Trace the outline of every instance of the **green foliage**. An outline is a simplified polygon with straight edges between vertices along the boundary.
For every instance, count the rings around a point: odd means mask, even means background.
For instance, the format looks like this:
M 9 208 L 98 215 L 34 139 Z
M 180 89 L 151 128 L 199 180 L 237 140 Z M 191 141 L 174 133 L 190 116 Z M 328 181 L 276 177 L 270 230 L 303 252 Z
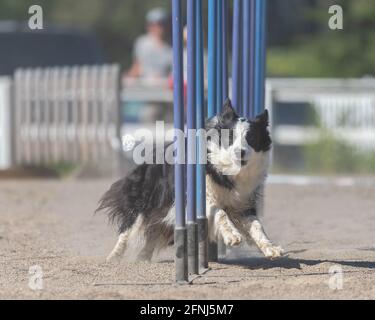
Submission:
M 269 46 L 268 63 L 268 72 L 270 76 L 333 77 L 360 77 L 366 75 L 375 75 L 375 0 L 269 0 L 268 11 Z M 28 8 L 35 3 L 43 6 L 45 21 L 50 23 L 84 27 L 93 30 L 96 34 L 110 62 L 120 62 L 126 69 L 131 62 L 134 39 L 144 31 L 144 17 L 149 9 L 156 6 L 162 6 L 170 9 L 171 1 L 166 0 L 12 0 L 0 0 L 0 20 L 17 20 L 26 21 L 28 17 Z M 328 21 L 330 17 L 328 10 L 329 6 L 335 4 L 342 5 L 344 13 L 344 31 L 333 31 L 328 28 Z M 203 5 L 207 6 L 206 0 Z
M 321 0 L 315 2 L 315 5 L 305 6 L 304 15 L 304 22 L 313 24 L 315 32 L 309 33 L 302 33 L 295 35 L 290 44 L 285 47 L 270 48 L 268 70 L 270 75 L 275 76 L 333 77 L 359 77 L 367 75 L 375 75 L 375 1 L 371 0 Z M 343 9 L 344 19 L 344 30 L 331 30 L 328 26 L 328 21 L 331 16 L 328 12 L 329 7 L 334 4 L 341 5 Z
M 267 62 L 268 75 L 281 77 L 285 76 L 294 77 L 319 77 L 326 73 L 324 65 L 316 58 L 315 53 L 306 48 L 294 46 L 290 47 L 282 47 L 272 48 L 268 51 Z
M 319 139 L 315 142 L 308 144 L 304 147 L 304 154 L 306 169 L 307 172 L 313 174 L 375 174 L 375 152 L 356 150 L 353 146 L 342 140 L 336 137 L 331 132 L 322 129 Z
M 62 178 L 66 177 L 73 173 L 78 167 L 78 165 L 76 164 L 64 162 L 54 164 L 46 165 L 46 168 L 52 172 L 54 172 L 55 173 L 57 177 Z
M 109 61 L 113 61 L 120 62 L 124 67 L 128 67 L 131 62 L 134 39 L 144 32 L 145 26 L 145 15 L 149 9 L 158 6 L 170 9 L 170 1 L 160 0 L 55 0 L 0 0 L 0 20 L 8 20 L 27 21 L 28 17 L 28 8 L 35 3 L 43 7 L 44 18 L 47 28 L 49 23 L 60 25 L 76 26 L 93 30 L 102 46 Z

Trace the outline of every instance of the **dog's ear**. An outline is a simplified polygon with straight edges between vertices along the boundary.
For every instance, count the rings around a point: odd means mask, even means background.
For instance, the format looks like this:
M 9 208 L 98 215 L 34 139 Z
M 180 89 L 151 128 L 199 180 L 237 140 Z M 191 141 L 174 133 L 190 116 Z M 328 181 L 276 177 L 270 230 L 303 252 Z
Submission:
M 228 97 L 225 102 L 222 110 L 221 117 L 224 121 L 231 121 L 238 117 L 235 111 L 232 106 L 231 100 Z
M 270 125 L 269 124 L 269 114 L 267 109 L 265 109 L 263 113 L 257 116 L 253 122 L 256 123 L 260 124 L 264 124 L 266 126 Z

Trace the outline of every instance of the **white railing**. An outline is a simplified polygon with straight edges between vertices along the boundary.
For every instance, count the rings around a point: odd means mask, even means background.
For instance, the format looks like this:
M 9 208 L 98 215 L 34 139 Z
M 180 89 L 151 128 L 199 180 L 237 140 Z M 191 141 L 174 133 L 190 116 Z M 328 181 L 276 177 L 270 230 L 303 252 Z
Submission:
M 12 153 L 11 126 L 11 106 L 10 99 L 11 91 L 10 93 L 11 83 L 11 79 L 6 77 L 1 77 L 0 80 L 0 170 L 9 168 L 12 164 Z
M 111 65 L 87 67 L 57 68 L 18 70 L 13 79 L 0 78 L 0 170 L 16 164 L 38 164 L 56 162 L 83 162 L 103 158 L 119 150 L 118 137 L 122 134 L 132 134 L 136 129 L 153 125 L 153 123 L 120 124 L 120 101 L 125 102 L 133 101 L 155 103 L 173 103 L 173 95 L 168 81 L 147 82 L 143 81 L 124 82 L 124 90 L 119 91 L 119 67 Z M 361 148 L 375 149 L 375 80 L 369 79 L 354 80 L 316 79 L 267 79 L 266 107 L 271 110 L 271 118 L 278 102 L 298 102 L 312 105 L 319 118 L 321 125 L 329 130 L 335 135 Z M 273 121 L 273 135 L 274 143 L 281 145 L 301 145 L 319 138 L 320 129 L 316 126 L 296 125 L 286 125 Z M 170 129 L 171 124 L 166 124 L 166 130 Z
M 112 149 L 110 143 L 116 136 L 116 125 L 119 101 L 119 67 L 114 65 L 106 65 L 102 66 L 94 66 L 17 70 L 14 77 L 14 109 L 15 159 L 16 164 L 35 164 L 65 162 L 85 162 L 106 157 Z
M 306 125 L 293 125 L 281 124 L 273 120 L 273 134 L 274 142 L 280 145 L 301 145 L 319 139 L 319 134 L 322 128 L 327 130 L 336 137 L 346 141 L 356 147 L 362 149 L 368 149 L 375 150 L 375 79 L 350 79 L 346 80 L 328 79 L 270 79 L 267 83 L 267 103 L 270 109 L 274 112 L 278 102 L 308 104 L 315 110 L 321 127 Z

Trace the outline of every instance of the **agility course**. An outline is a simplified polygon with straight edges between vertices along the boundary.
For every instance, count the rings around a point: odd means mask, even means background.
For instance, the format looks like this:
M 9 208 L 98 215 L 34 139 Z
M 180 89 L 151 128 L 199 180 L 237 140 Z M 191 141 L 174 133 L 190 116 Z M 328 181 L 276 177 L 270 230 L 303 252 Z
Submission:
M 228 71 L 229 57 L 228 35 L 229 31 L 228 24 L 230 11 L 228 0 L 208 0 L 208 81 L 207 108 L 205 108 L 204 71 L 203 61 L 205 32 L 203 26 L 202 0 L 187 0 L 187 28 L 188 32 L 187 51 L 187 100 L 186 129 L 197 130 L 204 128 L 204 119 L 212 117 L 221 111 L 223 103 L 229 96 L 229 75 Z M 176 282 L 189 282 L 189 274 L 197 274 L 208 267 L 209 252 L 208 232 L 205 203 L 205 165 L 199 162 L 203 143 L 201 137 L 187 136 L 187 165 L 181 159 L 181 150 L 184 146 L 176 145 L 177 157 L 175 168 L 175 193 L 176 223 L 175 234 L 176 258 Z M 266 16 L 266 0 L 253 0 L 247 1 L 233 0 L 232 57 L 232 98 L 234 106 L 240 115 L 249 118 L 261 112 L 264 107 L 265 92 Z M 172 0 L 174 67 L 174 128 L 183 131 L 185 127 L 183 86 L 184 88 L 183 69 L 183 15 L 182 0 Z M 215 246 L 210 246 L 211 256 L 217 255 Z
M 322 128 L 329 129 L 334 136 L 355 145 L 356 150 L 375 150 L 375 82 L 373 78 L 343 79 L 337 73 L 334 78 L 275 78 L 272 67 L 272 34 L 284 25 L 277 23 L 272 12 L 289 13 L 300 18 L 291 1 L 241 0 L 172 0 L 164 3 L 168 10 L 174 8 L 176 80 L 173 93 L 170 78 L 161 79 L 157 84 L 141 79 L 131 86 L 119 87 L 122 69 L 114 58 L 109 65 L 67 66 L 51 66 L 44 68 L 21 67 L 8 77 L 0 78 L 0 299 L 172 299 L 191 300 L 218 299 L 230 302 L 234 299 L 375 299 L 375 247 L 372 240 L 375 226 L 374 212 L 375 176 L 361 171 L 360 175 L 317 176 L 305 171 L 278 171 L 282 162 L 296 169 L 296 160 L 292 149 L 299 149 L 314 141 Z M 254 246 L 229 247 L 223 260 L 224 246 L 207 241 L 205 166 L 198 161 L 203 152 L 200 135 L 189 137 L 189 156 L 197 160 L 197 164 L 185 164 L 184 153 L 180 151 L 176 168 L 176 195 L 177 247 L 171 246 L 153 256 L 151 262 L 133 261 L 127 257 L 119 264 L 104 261 L 117 237 L 102 214 L 94 215 L 98 199 L 119 176 L 117 161 L 123 157 L 120 141 L 126 135 L 131 135 L 140 127 L 155 131 L 154 123 L 119 122 L 121 106 L 137 103 L 161 104 L 168 112 L 166 127 L 172 128 L 172 107 L 175 102 L 175 128 L 203 128 L 205 119 L 217 113 L 228 96 L 241 116 L 252 117 L 265 106 L 269 110 L 273 147 L 272 167 L 265 188 L 264 206 L 266 214 L 261 218 L 271 238 L 285 249 L 285 256 L 275 260 L 266 259 Z M 47 172 L 44 177 L 30 171 L 7 170 L 15 166 L 35 166 L 65 163 L 74 164 L 76 170 L 58 179 Z M 311 108 L 319 123 L 294 122 L 301 106 Z M 265 28 L 269 28 L 269 76 L 264 93 L 265 49 Z M 333 152 L 360 167 L 355 159 L 338 154 L 333 144 L 316 152 L 329 160 Z M 182 27 L 186 22 L 189 27 L 189 48 L 183 47 Z M 42 289 L 33 286 L 37 270 L 41 271 Z M 98 160 L 98 168 L 81 171 L 92 160 Z M 80 4 L 84 10 L 92 10 L 93 3 Z M 182 62 L 189 54 L 189 73 Z M 319 8 L 322 15 L 327 14 L 325 1 Z M 279 10 L 278 4 L 286 4 L 286 11 Z M 281 59 L 280 66 L 288 65 L 288 59 Z M 265 20 L 266 2 L 269 20 Z M 331 31 L 345 36 L 345 31 Z M 187 146 L 178 145 L 178 152 Z M 140 17 L 131 11 L 136 20 Z

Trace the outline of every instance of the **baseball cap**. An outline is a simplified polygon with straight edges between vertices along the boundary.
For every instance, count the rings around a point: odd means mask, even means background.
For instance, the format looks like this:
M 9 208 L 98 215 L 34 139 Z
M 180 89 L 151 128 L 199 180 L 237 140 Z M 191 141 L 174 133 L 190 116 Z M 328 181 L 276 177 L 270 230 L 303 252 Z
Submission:
M 147 13 L 146 17 L 146 21 L 148 24 L 161 23 L 165 23 L 168 19 L 168 15 L 165 9 L 161 8 L 154 8 Z

